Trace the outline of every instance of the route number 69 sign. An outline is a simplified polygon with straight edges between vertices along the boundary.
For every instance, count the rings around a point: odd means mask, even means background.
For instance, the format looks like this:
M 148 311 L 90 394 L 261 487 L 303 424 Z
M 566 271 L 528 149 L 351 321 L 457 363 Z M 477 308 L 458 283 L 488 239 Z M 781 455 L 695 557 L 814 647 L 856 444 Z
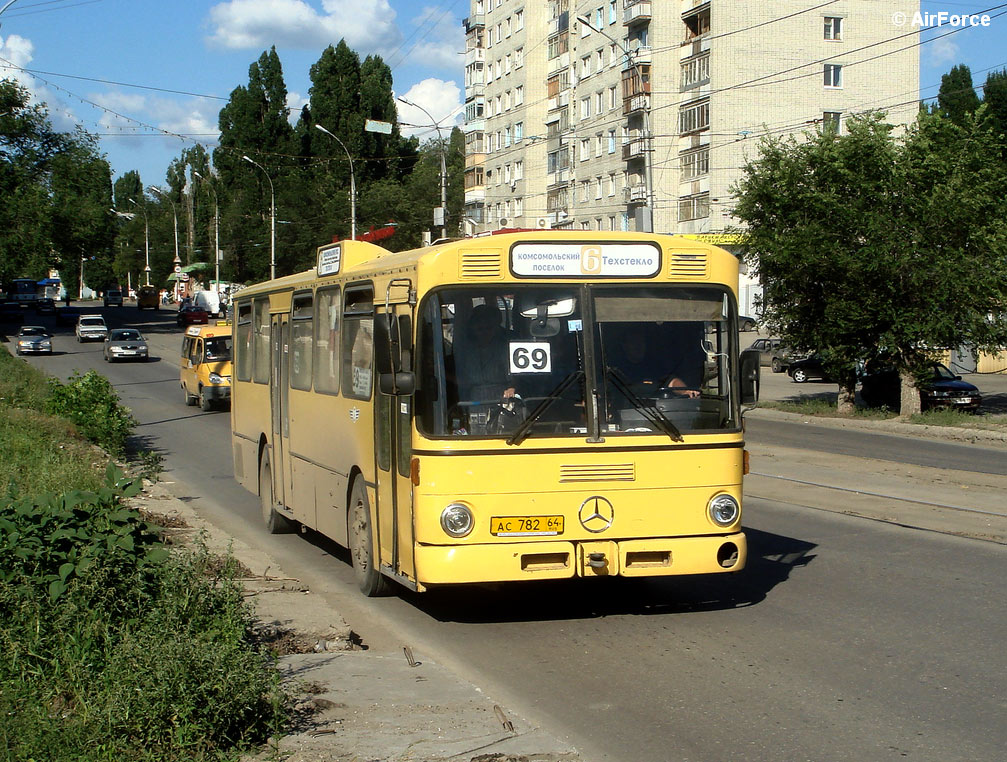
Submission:
M 547 342 L 523 342 L 511 341 L 509 345 L 509 365 L 511 374 L 544 373 L 551 373 L 551 345 Z

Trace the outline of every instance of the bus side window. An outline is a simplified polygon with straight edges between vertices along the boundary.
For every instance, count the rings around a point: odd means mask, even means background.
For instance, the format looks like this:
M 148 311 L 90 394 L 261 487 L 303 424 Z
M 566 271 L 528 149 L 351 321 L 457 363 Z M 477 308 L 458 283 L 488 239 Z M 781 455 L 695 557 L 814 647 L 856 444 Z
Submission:
M 201 364 L 203 360 L 203 340 L 200 338 L 194 341 L 190 358 L 194 366 Z
M 315 330 L 313 371 L 315 391 L 334 394 L 339 392 L 339 369 L 340 365 L 339 342 L 340 316 L 340 292 L 338 287 L 318 288 L 315 300 Z
M 342 392 L 345 397 L 365 400 L 370 399 L 372 383 L 373 343 L 373 289 L 371 284 L 348 287 L 344 293 L 343 362 Z
M 242 302 L 237 305 L 237 318 L 235 326 L 235 344 L 234 348 L 235 362 L 235 373 L 239 381 L 248 381 L 251 377 L 251 352 L 252 330 L 252 311 L 250 302 Z

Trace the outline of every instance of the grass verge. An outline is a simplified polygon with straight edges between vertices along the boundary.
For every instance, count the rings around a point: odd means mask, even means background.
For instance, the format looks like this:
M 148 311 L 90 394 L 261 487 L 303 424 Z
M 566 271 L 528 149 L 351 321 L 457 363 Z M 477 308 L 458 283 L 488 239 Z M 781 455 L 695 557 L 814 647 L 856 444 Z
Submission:
M 212 556 L 203 548 L 166 550 L 158 530 L 121 500 L 139 492 L 138 480 L 124 479 L 95 441 L 113 448 L 129 433 L 132 418 L 102 376 L 86 374 L 61 385 L 0 349 L 0 477 L 7 488 L 0 510 L 0 759 L 90 762 L 165 762 L 230 760 L 279 731 L 288 713 L 271 654 L 252 637 L 252 620 L 234 562 Z M 158 467 L 149 457 L 140 470 Z M 52 413 L 59 408 L 76 422 Z
M 886 409 L 857 407 L 852 414 L 839 414 L 835 400 L 815 398 L 798 401 L 760 401 L 758 406 L 806 416 L 828 417 L 858 420 L 899 420 L 913 424 L 942 427 L 951 427 L 1002 432 L 1007 431 L 1007 415 L 974 415 L 951 409 L 941 410 L 931 410 L 912 416 L 908 419 L 899 419 L 898 414 Z

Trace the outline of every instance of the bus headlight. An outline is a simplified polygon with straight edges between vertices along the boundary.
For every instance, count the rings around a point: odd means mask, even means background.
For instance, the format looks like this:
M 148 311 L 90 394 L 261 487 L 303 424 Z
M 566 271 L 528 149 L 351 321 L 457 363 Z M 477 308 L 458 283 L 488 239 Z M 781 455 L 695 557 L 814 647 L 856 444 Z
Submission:
M 472 531 L 474 524 L 473 516 L 469 507 L 460 503 L 451 503 L 443 510 L 440 518 L 440 522 L 443 529 L 449 536 L 457 538 L 465 537 Z
M 209 382 L 213 384 L 220 384 L 224 382 L 224 380 L 219 374 L 211 372 L 208 377 Z
M 740 506 L 735 498 L 728 494 L 717 494 L 708 504 L 708 514 L 711 520 L 715 524 L 722 527 L 728 526 L 736 522 L 740 514 Z

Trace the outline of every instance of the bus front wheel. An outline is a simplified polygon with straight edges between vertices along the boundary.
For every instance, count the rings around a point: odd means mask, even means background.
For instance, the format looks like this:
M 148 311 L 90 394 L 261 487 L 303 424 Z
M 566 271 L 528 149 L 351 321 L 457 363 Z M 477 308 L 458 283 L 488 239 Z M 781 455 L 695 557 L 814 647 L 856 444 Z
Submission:
M 260 463 L 259 476 L 259 490 L 261 511 L 267 531 L 271 534 L 279 534 L 290 533 L 294 528 L 293 522 L 276 511 L 272 489 L 273 483 L 270 462 L 268 452 L 264 452 Z
M 351 493 L 348 515 L 348 542 L 352 560 L 352 565 L 359 589 L 365 596 L 374 597 L 388 594 L 390 587 L 389 580 L 379 572 L 375 559 L 371 515 L 365 486 L 362 478 L 358 476 L 354 481 Z

